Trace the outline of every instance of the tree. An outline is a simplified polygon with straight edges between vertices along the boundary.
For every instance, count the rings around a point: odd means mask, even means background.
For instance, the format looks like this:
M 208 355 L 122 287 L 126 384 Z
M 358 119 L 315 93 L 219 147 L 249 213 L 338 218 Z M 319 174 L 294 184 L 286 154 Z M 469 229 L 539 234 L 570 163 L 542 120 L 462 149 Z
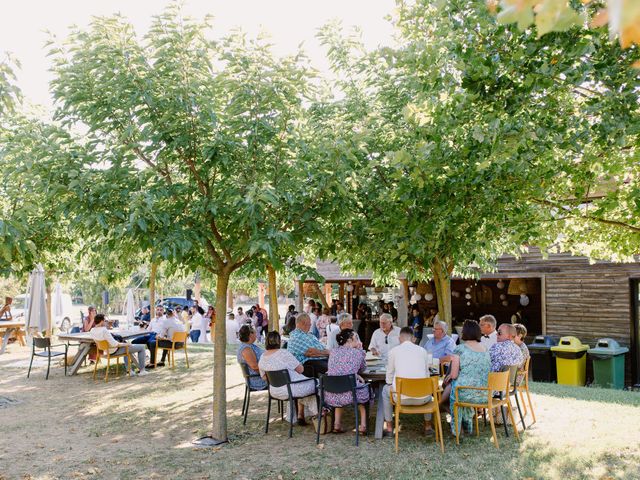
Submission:
M 305 119 L 306 104 L 314 96 L 310 81 L 314 75 L 302 54 L 276 59 L 265 39 L 251 40 L 239 32 L 214 42 L 207 38 L 208 24 L 184 18 L 175 4 L 154 19 L 149 33 L 139 40 L 130 24 L 120 17 L 96 19 L 88 30 L 73 30 L 64 44 L 51 45 L 55 77 L 51 87 L 57 103 L 55 119 L 68 131 L 87 131 L 79 140 L 89 155 L 63 162 L 65 169 L 75 171 L 79 182 L 68 184 L 74 195 L 74 222 L 95 222 L 98 227 L 93 233 L 115 248 L 125 247 L 140 251 L 151 250 L 166 261 L 209 270 L 216 278 L 216 311 L 226 312 L 226 293 L 232 273 L 253 262 L 255 268 L 279 260 L 276 254 L 296 242 L 296 234 L 315 221 L 317 199 L 336 182 L 332 177 L 314 178 L 313 171 L 326 171 L 328 167 L 316 166 Z M 213 437 L 223 441 L 227 439 L 225 367 L 225 322 L 215 322 Z
M 324 252 L 355 270 L 372 269 L 382 281 L 401 271 L 414 279 L 434 278 L 441 317 L 451 322 L 450 278 L 454 271 L 467 276 L 492 269 L 497 255 L 519 251 L 526 244 L 552 245 L 573 221 L 559 210 L 562 201 L 549 206 L 548 198 L 583 198 L 585 184 L 604 181 L 588 167 L 609 154 L 612 145 L 624 138 L 633 144 L 637 136 L 635 82 L 619 48 L 610 45 L 604 35 L 579 36 L 573 32 L 553 34 L 540 40 L 499 25 L 471 1 L 459 0 L 435 4 L 427 1 L 400 2 L 396 19 L 400 46 L 367 53 L 355 38 L 345 38 L 332 26 L 325 28 L 322 34 L 345 97 L 325 107 L 326 117 L 355 173 L 346 182 L 351 191 L 346 200 L 354 213 L 341 246 L 326 245 Z M 629 156 L 622 154 L 613 168 L 604 167 L 607 179 L 619 180 L 612 172 L 632 166 Z M 596 98 L 586 94 L 584 80 L 606 84 L 606 89 Z M 600 61 L 579 65 L 577 59 L 589 54 Z M 623 59 L 608 56 L 609 65 L 602 60 L 613 48 Z M 617 99 L 608 93 L 617 90 L 623 93 Z M 590 221 L 591 228 L 602 222 Z

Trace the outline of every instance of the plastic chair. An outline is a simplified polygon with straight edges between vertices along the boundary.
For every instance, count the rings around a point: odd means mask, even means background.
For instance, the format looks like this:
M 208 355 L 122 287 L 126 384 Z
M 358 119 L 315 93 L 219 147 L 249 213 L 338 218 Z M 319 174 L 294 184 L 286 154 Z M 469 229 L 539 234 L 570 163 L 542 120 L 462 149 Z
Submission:
M 291 380 L 288 370 L 284 369 L 285 370 L 269 371 L 266 372 L 268 386 L 272 386 L 276 388 L 285 386 L 287 387 L 290 415 L 289 438 L 292 437 L 295 409 L 294 400 L 305 397 L 296 397 L 292 395 L 291 385 L 306 382 L 313 382 L 317 400 L 317 387 L 314 379 L 307 379 L 295 381 Z M 265 434 L 268 433 L 271 407 L 271 400 L 280 400 L 273 397 L 269 389 L 267 416 L 265 428 Z M 318 410 L 320 413 L 319 402 L 318 402 Z
M 154 366 L 157 366 L 157 362 L 159 350 L 165 350 L 169 352 L 169 361 L 171 364 L 171 368 L 175 368 L 175 351 L 180 349 L 184 350 L 187 369 L 189 365 L 187 349 L 187 339 L 188 333 L 184 331 L 182 332 L 173 332 L 171 340 L 159 337 L 156 336 L 156 353 Z M 160 346 L 158 342 L 163 340 L 172 342 L 170 347 Z M 177 346 L 178 343 L 182 343 L 182 346 Z
M 261 389 L 257 389 L 251 386 L 250 381 L 251 378 L 261 378 L 260 374 L 254 374 L 250 373 L 248 365 L 245 363 L 239 363 L 245 380 L 245 390 L 242 410 L 243 420 L 243 424 L 246 425 L 247 418 L 251 392 L 263 391 L 267 390 L 268 386 Z M 279 409 L 281 406 L 281 402 L 278 403 Z
M 525 416 L 527 413 L 527 406 L 525 401 L 523 392 L 526 392 L 527 398 L 533 419 L 532 423 L 536 423 L 536 419 L 534 410 L 530 395 L 529 388 L 529 372 L 530 356 L 526 361 L 522 369 L 518 370 L 517 379 L 518 381 L 517 385 L 517 389 L 520 395 Z
M 48 360 L 47 371 L 45 379 L 47 380 L 50 372 L 51 358 L 53 357 L 64 356 L 65 377 L 67 374 L 67 363 L 68 345 L 62 344 L 51 345 L 51 338 L 47 337 L 45 338 L 33 337 L 32 352 L 27 378 L 29 378 L 32 367 L 34 357 L 46 357 Z M 65 351 L 64 352 L 56 351 L 52 351 L 50 347 L 64 347 Z M 43 351 L 36 352 L 36 348 L 43 349 Z
M 121 357 L 126 357 L 128 361 L 127 364 L 127 372 L 131 377 L 131 358 L 128 345 L 123 347 L 118 347 L 118 350 L 124 347 L 124 352 L 116 354 L 109 353 L 111 348 L 112 348 L 106 340 L 97 340 L 95 341 L 97 348 L 97 355 L 94 369 L 93 378 L 95 381 L 98 363 L 106 351 L 107 366 L 105 374 L 105 383 L 109 382 L 108 381 L 110 362 L 111 358 L 116 358 L 116 379 L 119 375 L 119 361 Z
M 504 367 L 504 371 L 509 371 L 509 381 L 511 388 L 509 392 L 509 397 L 515 397 L 516 404 L 523 428 L 524 431 L 526 428 L 522 411 L 518 397 L 517 382 L 517 374 L 519 369 L 519 365 L 514 365 L 512 366 Z M 514 429 L 517 429 L 515 422 L 513 425 Z
M 438 386 L 439 377 L 435 376 L 434 377 L 415 379 L 396 377 L 396 391 L 390 390 L 390 394 L 391 404 L 395 406 L 395 439 L 396 453 L 398 453 L 399 435 L 399 421 L 401 413 L 418 414 L 425 414 L 430 413 L 435 416 L 435 422 L 433 422 L 436 436 L 436 442 L 440 441 L 441 451 L 444 454 L 444 444 L 440 413 L 439 409 Z M 403 405 L 401 400 L 403 395 L 406 397 L 421 397 L 432 396 L 432 400 L 422 405 Z
M 372 393 L 369 384 L 357 386 L 354 373 L 348 375 L 335 376 L 323 375 L 320 378 L 320 385 L 319 389 L 320 395 L 320 405 L 319 412 L 321 412 L 321 408 L 328 408 L 333 411 L 336 407 L 327 403 L 324 396 L 325 392 L 334 393 L 344 393 L 351 392 L 352 396 L 352 404 L 354 409 L 355 421 L 356 435 L 355 446 L 359 445 L 359 429 L 360 421 L 356 390 L 365 388 L 369 389 L 370 398 L 372 398 Z M 319 444 L 322 419 L 322 415 L 318 414 L 318 426 L 316 434 L 316 443 Z M 365 406 L 368 419 L 368 409 L 369 401 Z
M 456 439 L 456 444 L 459 444 L 458 407 L 467 407 L 474 408 L 475 410 L 483 408 L 489 410 L 489 418 L 493 437 L 495 441 L 496 448 L 500 449 L 493 418 L 492 409 L 499 407 L 503 417 L 506 435 L 508 436 L 507 422 L 505 416 L 504 407 L 506 406 L 513 425 L 516 437 L 519 441 L 519 435 L 515 423 L 511 407 L 509 393 L 510 389 L 509 374 L 508 370 L 503 372 L 490 372 L 488 376 L 488 383 L 487 387 L 464 386 L 457 385 L 455 389 L 454 416 Z M 470 390 L 483 391 L 487 393 L 487 401 L 483 403 L 460 402 L 459 395 L 460 390 Z M 476 412 L 475 419 L 475 423 L 477 435 L 479 435 L 478 428 L 478 417 Z M 496 391 L 499 397 L 493 396 Z

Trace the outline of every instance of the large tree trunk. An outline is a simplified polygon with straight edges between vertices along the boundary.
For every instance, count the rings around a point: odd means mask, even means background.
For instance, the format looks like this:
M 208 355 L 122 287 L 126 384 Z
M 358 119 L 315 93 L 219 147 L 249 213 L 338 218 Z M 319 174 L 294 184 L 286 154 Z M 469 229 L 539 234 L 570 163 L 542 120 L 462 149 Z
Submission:
M 226 398 L 226 321 L 216 321 L 214 328 L 215 332 L 214 347 L 213 393 L 213 422 L 212 435 L 213 439 L 220 441 L 227 441 L 227 419 L 226 415 L 227 411 Z M 227 300 L 226 296 L 230 277 L 230 272 L 225 269 L 217 273 L 216 299 L 216 312 L 222 312 L 222 319 L 226 310 Z
M 274 268 L 270 265 L 267 266 L 268 278 L 269 300 L 269 331 L 279 331 L 279 317 L 277 295 L 276 276 L 276 272 Z
M 296 301 L 296 309 L 299 313 L 303 311 L 304 305 L 304 281 L 302 280 L 297 280 L 296 283 L 296 294 L 297 292 Z
M 435 258 L 431 265 L 431 270 L 434 280 L 436 291 L 438 306 L 438 311 L 440 320 L 445 321 L 449 327 L 449 331 L 451 331 L 452 323 L 451 282 L 452 265 L 445 261 L 439 258 Z
M 155 318 L 155 299 L 156 289 L 155 291 L 157 268 L 157 263 L 153 262 L 151 264 L 151 268 L 149 280 L 149 300 L 150 304 L 149 308 L 150 312 L 150 318 Z

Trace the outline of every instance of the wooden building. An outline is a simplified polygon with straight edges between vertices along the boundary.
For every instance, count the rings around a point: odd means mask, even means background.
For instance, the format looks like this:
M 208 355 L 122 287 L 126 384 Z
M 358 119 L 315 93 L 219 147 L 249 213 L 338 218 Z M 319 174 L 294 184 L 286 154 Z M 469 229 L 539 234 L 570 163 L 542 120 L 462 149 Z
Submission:
M 531 336 L 541 334 L 559 336 L 572 335 L 593 346 L 599 338 L 612 338 L 631 349 L 626 359 L 627 383 L 640 383 L 640 261 L 634 263 L 590 262 L 588 258 L 566 254 L 551 254 L 545 259 L 538 248 L 533 248 L 519 258 L 504 256 L 499 259 L 496 272 L 481 275 L 478 280 L 457 278 L 452 280 L 452 307 L 454 322 L 460 323 L 467 318 L 477 319 L 487 313 L 493 314 L 500 323 L 509 321 L 520 305 L 521 295 L 526 295 L 526 306 L 522 308 L 522 316 Z M 354 276 L 342 273 L 338 265 L 330 262 L 317 262 L 318 271 L 326 280 L 324 291 L 328 299 L 332 298 L 331 284 L 338 284 L 338 288 L 333 291 L 333 298 L 342 298 L 348 306 L 354 292 L 364 286 L 371 293 L 371 276 L 366 274 Z M 415 301 L 415 289 L 403 280 L 404 288 L 395 289 L 395 299 Z M 418 303 L 425 309 L 437 306 L 435 297 L 428 302 L 422 294 Z M 405 309 L 396 303 L 397 309 Z

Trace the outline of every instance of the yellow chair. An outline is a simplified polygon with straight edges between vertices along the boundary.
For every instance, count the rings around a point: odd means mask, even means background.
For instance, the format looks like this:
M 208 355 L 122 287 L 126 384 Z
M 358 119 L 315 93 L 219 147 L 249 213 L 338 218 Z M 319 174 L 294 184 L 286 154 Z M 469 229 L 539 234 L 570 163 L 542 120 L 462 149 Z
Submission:
M 477 410 L 483 408 L 488 410 L 491 428 L 496 447 L 499 449 L 499 445 L 492 413 L 494 408 L 498 408 L 506 406 L 517 439 L 520 440 L 513 413 L 511 406 L 509 394 L 510 388 L 510 371 L 503 372 L 490 372 L 488 378 L 488 383 L 487 387 L 479 387 L 459 385 L 455 389 L 454 417 L 456 436 L 456 444 L 459 444 L 458 407 L 468 407 L 472 408 L 476 411 L 475 418 L 476 435 L 479 435 L 478 428 L 478 419 Z M 487 403 L 478 403 L 462 402 L 458 399 L 460 390 L 474 390 L 487 392 Z M 494 394 L 500 394 L 501 398 L 496 398 Z M 507 427 L 505 424 L 505 431 Z
M 182 349 L 184 350 L 187 368 L 189 368 L 189 365 L 187 349 L 187 337 L 188 333 L 186 332 L 173 332 L 171 340 L 164 338 L 156 337 L 156 362 L 154 366 L 157 364 L 157 359 L 159 354 L 159 350 L 165 350 L 169 351 L 169 360 L 171 363 L 171 367 L 174 368 L 175 366 L 175 351 Z M 171 342 L 171 347 L 164 347 L 159 345 L 159 341 L 163 340 Z M 182 343 L 182 346 L 175 347 L 177 343 Z
M 437 443 L 439 438 L 442 453 L 444 453 L 444 446 L 439 407 L 438 376 L 428 378 L 414 379 L 396 377 L 396 391 L 390 390 L 390 395 L 391 403 L 395 408 L 395 441 L 396 453 L 398 452 L 399 432 L 399 421 L 401 413 L 416 414 L 425 414 L 430 413 L 435 417 L 433 422 Z M 422 405 L 403 405 L 401 401 L 402 395 L 416 398 L 432 396 L 432 400 Z
M 526 361 L 522 369 L 518 370 L 518 377 L 517 390 L 520 394 L 521 401 L 524 411 L 524 415 L 528 414 L 527 413 L 527 406 L 525 401 L 523 392 L 526 392 L 527 398 L 532 415 L 533 421 L 532 423 L 536 423 L 536 419 L 530 395 L 529 388 L 529 370 L 530 356 Z
M 98 364 L 102 356 L 106 353 L 107 365 L 105 376 L 105 384 L 108 380 L 110 363 L 110 358 L 116 358 L 116 378 L 118 378 L 119 372 L 119 361 L 121 357 L 127 357 L 128 363 L 127 373 L 131 376 L 131 358 L 128 346 L 122 347 L 126 350 L 122 353 L 116 354 L 110 354 L 110 349 L 112 348 L 106 340 L 97 340 L 95 341 L 97 348 L 97 355 L 94 368 L 93 378 L 95 381 Z

